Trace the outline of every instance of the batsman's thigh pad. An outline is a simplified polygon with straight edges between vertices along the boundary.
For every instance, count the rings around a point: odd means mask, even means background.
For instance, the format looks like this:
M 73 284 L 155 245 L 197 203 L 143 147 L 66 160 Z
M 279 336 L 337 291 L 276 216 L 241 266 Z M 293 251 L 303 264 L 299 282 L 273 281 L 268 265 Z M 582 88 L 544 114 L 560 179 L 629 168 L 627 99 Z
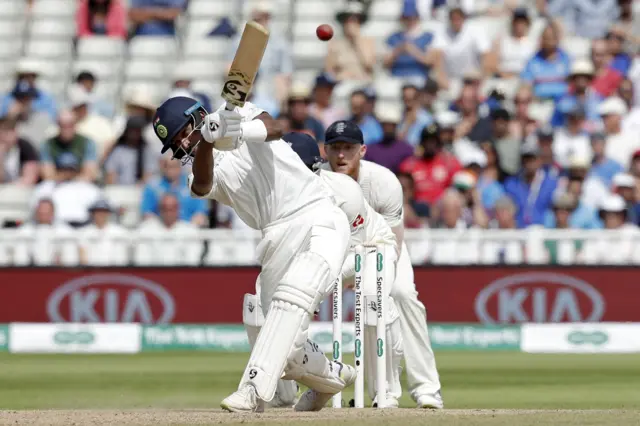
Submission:
M 386 378 L 387 382 L 386 386 L 387 394 L 399 399 L 402 392 L 400 380 L 401 370 L 401 363 L 403 356 L 403 342 L 400 325 L 400 322 L 396 319 L 391 323 L 386 325 L 386 341 L 384 351 L 386 370 Z M 377 366 L 376 361 L 378 348 L 376 328 L 373 326 L 366 325 L 364 332 L 365 347 L 364 356 L 365 371 L 368 393 L 372 400 L 376 395 L 376 374 Z

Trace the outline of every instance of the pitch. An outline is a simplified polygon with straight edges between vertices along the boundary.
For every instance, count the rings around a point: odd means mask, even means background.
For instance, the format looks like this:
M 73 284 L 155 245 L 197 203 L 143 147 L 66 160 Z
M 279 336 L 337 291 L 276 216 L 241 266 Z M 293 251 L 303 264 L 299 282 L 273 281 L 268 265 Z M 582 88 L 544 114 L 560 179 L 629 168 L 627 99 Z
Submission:
M 346 424 L 361 420 L 373 425 L 403 424 L 407 426 L 428 425 L 526 425 L 543 424 L 566 425 L 640 425 L 640 355 L 536 355 L 500 352 L 437 352 L 437 358 L 442 378 L 446 410 L 439 412 L 411 409 L 389 410 L 326 409 L 318 413 L 296 413 L 286 410 L 277 410 L 258 415 L 240 415 L 224 413 L 218 409 L 220 400 L 236 388 L 248 354 L 201 353 L 156 353 L 132 355 L 0 355 L 0 410 L 0 424 L 103 425 L 110 424 L 133 425 L 172 424 L 193 425 L 237 423 L 247 422 L 270 425 L 303 423 L 307 425 Z M 406 392 L 400 401 L 403 407 L 414 407 Z M 352 392 L 345 392 L 344 399 L 352 398 Z

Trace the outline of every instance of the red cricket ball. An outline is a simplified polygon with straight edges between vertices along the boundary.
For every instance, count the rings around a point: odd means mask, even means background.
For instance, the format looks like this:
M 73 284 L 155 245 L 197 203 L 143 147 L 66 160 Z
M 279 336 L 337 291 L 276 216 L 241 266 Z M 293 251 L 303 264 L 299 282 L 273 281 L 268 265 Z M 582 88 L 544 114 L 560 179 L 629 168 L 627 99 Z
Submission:
M 323 24 L 318 26 L 316 30 L 316 34 L 319 39 L 323 41 L 327 41 L 331 39 L 333 36 L 334 32 L 331 26 L 327 24 Z

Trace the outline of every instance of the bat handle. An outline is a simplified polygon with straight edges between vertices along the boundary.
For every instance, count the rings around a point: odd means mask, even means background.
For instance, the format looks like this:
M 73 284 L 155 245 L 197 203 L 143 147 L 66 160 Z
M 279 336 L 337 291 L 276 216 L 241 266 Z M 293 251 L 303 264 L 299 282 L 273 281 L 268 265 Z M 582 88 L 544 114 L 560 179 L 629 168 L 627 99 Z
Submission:
M 225 109 L 228 111 L 233 111 L 235 107 L 234 105 L 228 102 L 226 102 Z

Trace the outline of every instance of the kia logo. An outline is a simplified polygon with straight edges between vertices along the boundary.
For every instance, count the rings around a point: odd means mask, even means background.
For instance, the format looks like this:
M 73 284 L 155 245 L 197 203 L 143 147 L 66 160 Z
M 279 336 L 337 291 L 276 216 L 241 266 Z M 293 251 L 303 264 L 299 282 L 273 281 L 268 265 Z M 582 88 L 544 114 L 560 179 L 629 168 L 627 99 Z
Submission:
M 486 324 L 505 323 L 540 322 L 597 322 L 601 320 L 605 310 L 605 302 L 601 294 L 590 284 L 582 280 L 566 275 L 554 273 L 523 273 L 506 277 L 493 282 L 479 292 L 475 300 L 475 311 L 479 320 Z
M 175 305 L 173 297 L 165 288 L 155 282 L 132 275 L 116 274 L 98 274 L 79 277 L 67 282 L 54 290 L 49 297 L 47 303 L 47 313 L 51 322 L 121 322 L 128 323 L 137 322 L 146 324 L 171 322 L 175 314 Z

